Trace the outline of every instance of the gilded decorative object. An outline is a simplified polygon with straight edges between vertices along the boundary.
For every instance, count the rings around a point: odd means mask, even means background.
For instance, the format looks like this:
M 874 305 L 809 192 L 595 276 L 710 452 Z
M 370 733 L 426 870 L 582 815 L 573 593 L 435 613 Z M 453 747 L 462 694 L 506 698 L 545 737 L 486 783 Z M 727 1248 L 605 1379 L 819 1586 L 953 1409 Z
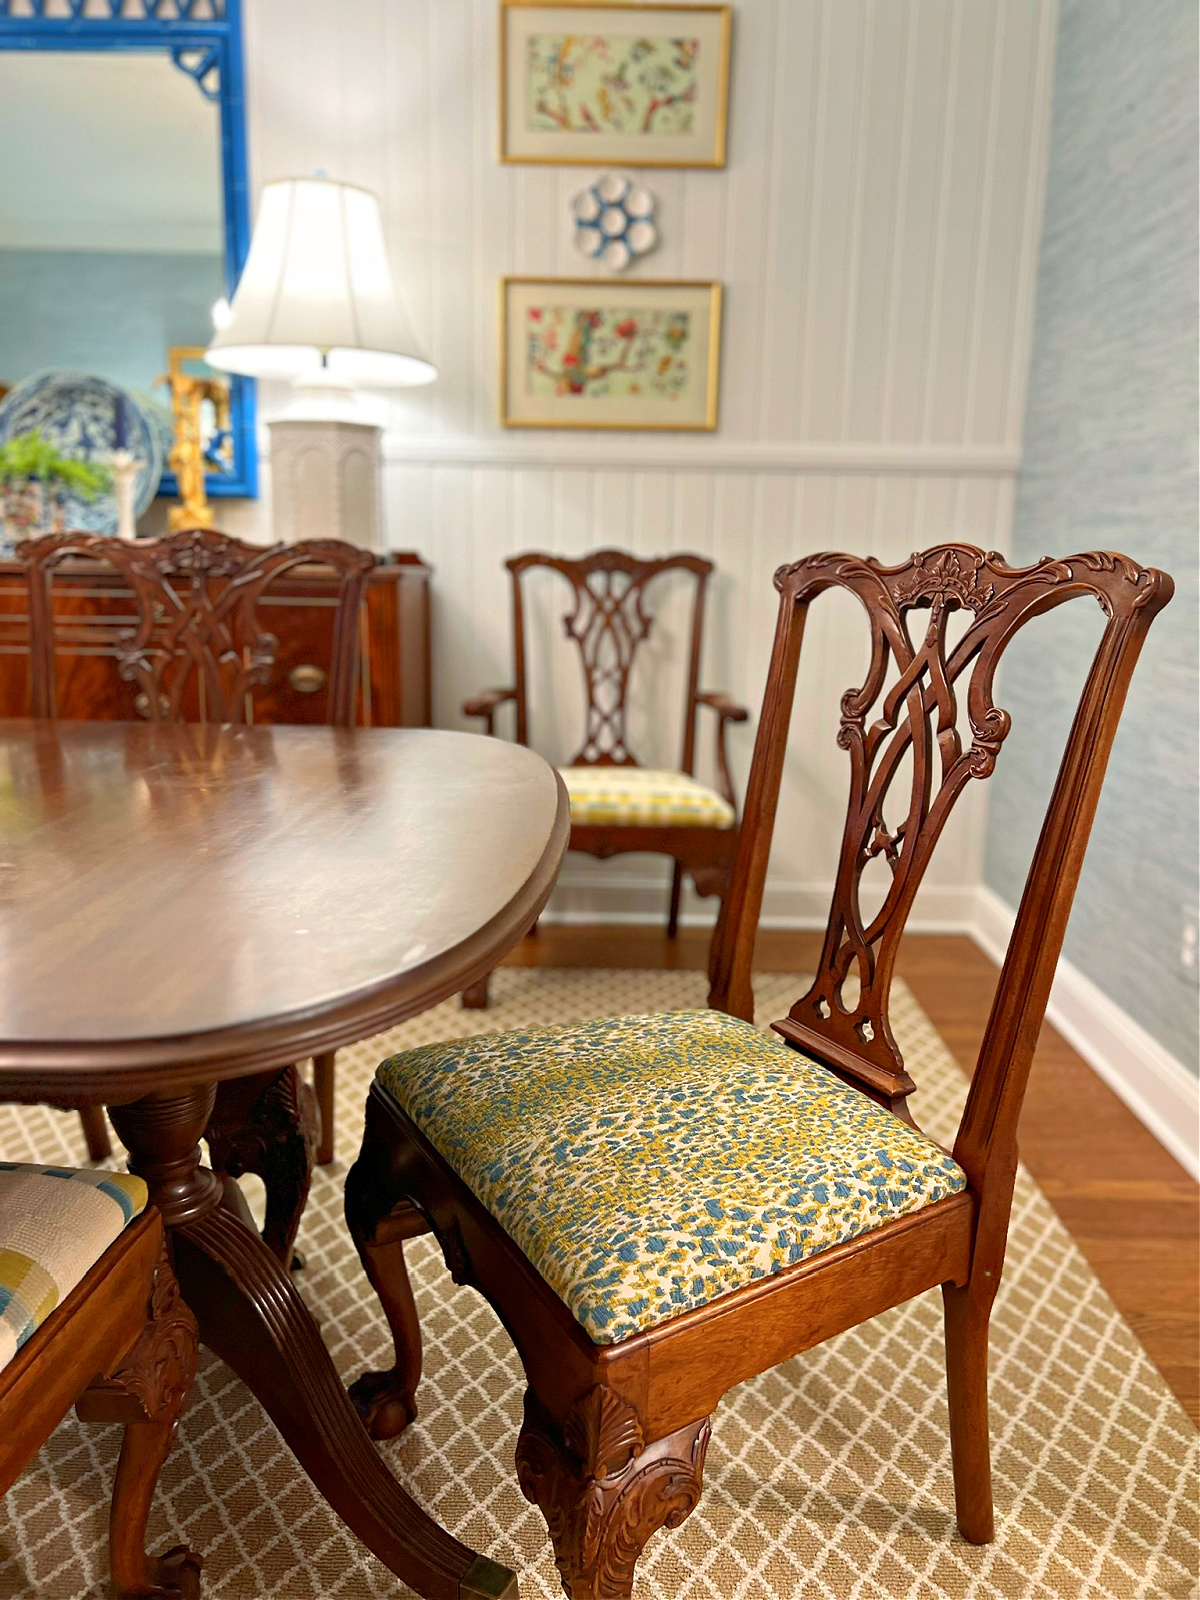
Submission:
M 183 370 L 185 362 L 204 362 L 204 347 L 170 347 L 169 352 L 169 371 L 157 381 L 170 386 L 174 442 L 167 457 L 169 465 L 176 475 L 180 504 L 168 512 L 168 530 L 174 532 L 210 528 L 215 516 L 206 496 L 206 475 L 208 471 L 232 472 L 233 446 L 229 379 L 200 375 Z M 205 404 L 212 405 L 213 425 L 206 429 Z

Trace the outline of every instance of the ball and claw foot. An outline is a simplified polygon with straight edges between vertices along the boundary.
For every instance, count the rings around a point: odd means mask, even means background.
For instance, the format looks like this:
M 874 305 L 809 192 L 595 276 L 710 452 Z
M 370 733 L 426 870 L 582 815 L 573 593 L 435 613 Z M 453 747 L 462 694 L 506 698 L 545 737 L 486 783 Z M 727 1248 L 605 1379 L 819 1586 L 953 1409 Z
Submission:
M 178 1544 L 156 1560 L 148 1558 L 146 1565 L 149 1587 L 124 1588 L 117 1590 L 118 1600 L 173 1600 L 200 1600 L 203 1557 L 186 1546 Z
M 404 1392 L 396 1386 L 394 1373 L 390 1371 L 364 1372 L 350 1387 L 348 1392 L 358 1414 L 372 1439 L 379 1441 L 397 1437 L 414 1421 L 418 1413 L 415 1396 Z

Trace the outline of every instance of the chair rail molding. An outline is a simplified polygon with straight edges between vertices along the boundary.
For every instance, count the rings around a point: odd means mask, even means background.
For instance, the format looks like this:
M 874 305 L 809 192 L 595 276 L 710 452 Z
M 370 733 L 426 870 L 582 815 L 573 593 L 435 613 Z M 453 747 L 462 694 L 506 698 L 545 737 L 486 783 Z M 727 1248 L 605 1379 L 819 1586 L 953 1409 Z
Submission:
M 632 437 L 614 443 L 612 435 L 513 440 L 466 437 L 412 436 L 392 429 L 383 438 L 384 461 L 408 466 L 487 467 L 693 472 L 910 474 L 932 476 L 1014 477 L 1020 466 L 1020 449 L 1003 445 L 821 441 L 740 441 L 720 438 L 701 444 Z

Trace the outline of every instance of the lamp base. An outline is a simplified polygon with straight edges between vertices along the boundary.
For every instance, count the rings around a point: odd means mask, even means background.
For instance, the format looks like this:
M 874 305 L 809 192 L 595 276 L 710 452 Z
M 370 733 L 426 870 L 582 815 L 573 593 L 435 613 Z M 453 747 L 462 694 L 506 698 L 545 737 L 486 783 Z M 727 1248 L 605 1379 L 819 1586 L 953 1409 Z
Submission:
M 288 414 L 268 424 L 271 440 L 273 529 L 276 540 L 292 543 L 303 539 L 338 538 L 373 551 L 382 551 L 381 427 L 360 421 L 296 418 Z

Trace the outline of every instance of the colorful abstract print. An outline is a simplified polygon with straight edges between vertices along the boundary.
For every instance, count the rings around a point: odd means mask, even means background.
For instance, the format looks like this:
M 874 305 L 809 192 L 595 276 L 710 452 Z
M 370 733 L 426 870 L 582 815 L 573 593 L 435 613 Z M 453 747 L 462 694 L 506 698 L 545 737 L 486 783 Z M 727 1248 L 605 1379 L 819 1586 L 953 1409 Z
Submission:
M 422 1047 L 383 1062 L 377 1076 L 516 1243 L 596 1344 L 613 1344 L 966 1188 L 966 1175 L 941 1147 L 804 1056 L 737 1019 L 712 1011 L 683 1011 L 481 1036 Z
M 529 307 L 526 317 L 526 388 L 530 395 L 622 399 L 644 397 L 675 400 L 687 391 L 689 380 L 690 314 L 682 311 L 611 309 L 549 305 Z
M 698 39 L 609 35 L 533 34 L 527 41 L 526 106 L 528 130 L 534 132 L 687 135 L 693 131 L 699 49 Z

